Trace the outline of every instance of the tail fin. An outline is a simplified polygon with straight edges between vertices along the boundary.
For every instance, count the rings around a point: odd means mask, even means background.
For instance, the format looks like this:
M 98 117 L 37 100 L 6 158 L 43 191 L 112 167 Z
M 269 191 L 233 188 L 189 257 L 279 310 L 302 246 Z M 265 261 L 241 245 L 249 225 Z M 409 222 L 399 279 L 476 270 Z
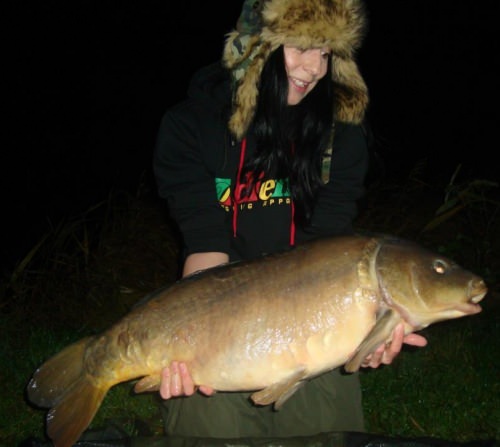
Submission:
M 81 339 L 77 342 L 70 345 L 41 365 L 34 373 L 27 387 L 27 398 L 34 404 L 43 408 L 50 408 L 57 404 L 67 391 L 80 377 L 83 373 L 83 362 L 86 347 L 91 337 Z
M 88 378 L 82 377 L 63 397 L 58 404 L 49 411 L 46 418 L 47 424 L 47 434 L 52 440 L 55 447 L 71 447 L 77 442 L 81 435 L 91 422 L 101 404 L 103 399 L 109 388 L 104 389 L 96 387 Z
M 76 442 L 92 420 L 109 388 L 107 385 L 98 386 L 99 384 L 88 376 L 84 369 L 84 354 L 90 338 L 87 337 L 67 347 L 43 364 L 34 374 L 27 387 L 27 398 L 36 405 L 45 408 L 50 408 L 47 418 L 47 433 L 57 447 L 70 447 Z

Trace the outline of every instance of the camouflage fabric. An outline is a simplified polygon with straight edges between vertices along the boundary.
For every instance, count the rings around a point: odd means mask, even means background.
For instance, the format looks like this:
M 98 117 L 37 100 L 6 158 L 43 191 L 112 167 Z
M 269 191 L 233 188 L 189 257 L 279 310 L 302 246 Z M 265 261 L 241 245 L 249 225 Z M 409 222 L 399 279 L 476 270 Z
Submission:
M 262 26 L 261 14 L 262 8 L 265 2 L 264 0 L 245 0 L 242 9 L 240 16 L 238 20 L 236 28 L 240 33 L 247 34 L 256 34 L 260 33 Z

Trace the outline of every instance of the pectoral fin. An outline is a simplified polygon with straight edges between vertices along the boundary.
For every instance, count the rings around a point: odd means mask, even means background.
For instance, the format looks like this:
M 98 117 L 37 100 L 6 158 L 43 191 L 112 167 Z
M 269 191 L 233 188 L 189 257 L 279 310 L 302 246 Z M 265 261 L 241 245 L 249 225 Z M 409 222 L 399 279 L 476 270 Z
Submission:
M 354 354 L 344 366 L 345 371 L 350 372 L 354 372 L 358 370 L 366 357 L 374 351 L 381 344 L 388 340 L 397 324 L 401 321 L 401 316 L 396 312 L 392 310 L 388 310 L 376 323 L 370 332 L 358 347 Z
M 285 401 L 293 395 L 304 383 L 304 379 L 306 376 L 306 372 L 305 368 L 301 368 L 285 379 L 279 382 L 273 384 L 263 389 L 252 394 L 251 398 L 254 403 L 258 405 L 268 405 L 274 403 L 274 409 L 277 410 L 283 405 Z
M 157 375 L 150 375 L 144 377 L 135 384 L 134 388 L 134 392 L 139 393 L 155 391 L 159 390 L 160 386 L 160 373 Z

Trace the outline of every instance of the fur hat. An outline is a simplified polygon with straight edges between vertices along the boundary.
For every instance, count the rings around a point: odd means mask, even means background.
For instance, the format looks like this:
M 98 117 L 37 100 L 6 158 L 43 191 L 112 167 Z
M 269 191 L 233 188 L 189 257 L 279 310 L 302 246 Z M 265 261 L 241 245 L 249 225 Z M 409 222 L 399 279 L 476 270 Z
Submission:
M 227 35 L 223 53 L 223 64 L 232 71 L 233 80 L 235 84 L 234 109 L 229 122 L 229 128 L 237 138 L 242 139 L 254 115 L 258 93 L 258 87 L 263 66 L 271 52 L 280 46 L 286 44 L 302 48 L 327 47 L 332 50 L 332 80 L 335 85 L 335 98 L 334 111 L 336 120 L 352 123 L 361 123 L 368 103 L 368 90 L 354 59 L 355 52 L 360 46 L 366 30 L 366 14 L 361 0 L 244 0 L 243 9 L 235 30 Z

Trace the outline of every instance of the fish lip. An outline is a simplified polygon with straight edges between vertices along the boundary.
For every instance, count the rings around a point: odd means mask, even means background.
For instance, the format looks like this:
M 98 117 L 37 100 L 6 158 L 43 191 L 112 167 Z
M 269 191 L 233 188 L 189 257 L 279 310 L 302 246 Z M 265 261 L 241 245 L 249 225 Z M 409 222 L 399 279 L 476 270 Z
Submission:
M 477 293 L 471 296 L 468 301 L 457 306 L 456 309 L 463 313 L 467 315 L 471 315 L 476 314 L 482 311 L 482 307 L 478 304 L 486 295 L 487 291 L 482 291 L 481 293 Z
M 488 289 L 486 285 L 482 279 L 478 281 L 472 280 L 469 282 L 468 289 L 469 302 L 476 304 L 480 302 L 486 295 L 488 291 Z
M 472 296 L 471 297 L 469 301 L 469 302 L 473 304 L 477 304 L 486 296 L 487 292 L 487 290 L 485 290 Z
M 464 303 L 456 307 L 457 310 L 464 313 L 464 315 L 471 315 L 476 314 L 482 311 L 482 307 L 478 304 L 473 304 L 475 303 L 467 302 L 469 303 Z
M 487 289 L 483 289 L 474 293 L 471 293 L 469 298 L 467 302 L 459 303 L 454 309 L 466 315 L 472 315 L 482 312 L 482 307 L 478 303 L 485 297 L 487 293 Z

